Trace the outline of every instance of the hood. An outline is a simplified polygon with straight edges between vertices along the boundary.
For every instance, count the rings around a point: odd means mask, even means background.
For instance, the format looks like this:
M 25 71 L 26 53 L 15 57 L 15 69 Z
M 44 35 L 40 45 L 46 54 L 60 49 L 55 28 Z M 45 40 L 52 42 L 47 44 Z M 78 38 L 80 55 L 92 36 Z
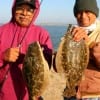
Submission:
M 36 7 L 35 11 L 32 22 L 29 24 L 33 24 L 35 21 L 39 13 L 40 9 L 40 4 L 39 0 L 36 0 Z M 14 18 L 15 20 L 14 16 L 15 8 L 15 4 L 16 0 L 14 0 L 12 8 L 12 15 L 11 22 L 15 22 L 15 21 Z

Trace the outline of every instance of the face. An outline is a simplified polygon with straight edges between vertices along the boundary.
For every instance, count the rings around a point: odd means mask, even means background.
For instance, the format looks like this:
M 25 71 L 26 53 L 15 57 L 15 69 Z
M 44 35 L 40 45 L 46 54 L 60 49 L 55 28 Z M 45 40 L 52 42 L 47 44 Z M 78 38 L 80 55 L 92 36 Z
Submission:
M 28 26 L 31 22 L 34 15 L 34 9 L 33 9 L 29 6 L 30 5 L 25 4 L 21 5 L 17 7 L 16 6 L 15 16 L 15 20 L 17 24 L 23 27 L 24 27 Z
M 77 13 L 76 18 L 79 25 L 83 27 L 87 27 L 94 23 L 96 19 L 96 15 L 88 11 L 84 11 Z

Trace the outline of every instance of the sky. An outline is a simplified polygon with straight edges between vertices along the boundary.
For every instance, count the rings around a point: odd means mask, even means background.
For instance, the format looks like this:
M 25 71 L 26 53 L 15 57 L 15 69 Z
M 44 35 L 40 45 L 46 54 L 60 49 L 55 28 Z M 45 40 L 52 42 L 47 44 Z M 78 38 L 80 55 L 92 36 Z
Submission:
M 75 0 L 43 0 L 42 4 L 41 5 L 40 12 L 36 20 L 36 23 L 41 24 L 61 24 L 59 25 L 64 24 L 70 24 L 68 23 L 72 24 L 76 23 L 76 20 L 73 14 L 73 8 Z M 0 0 L 0 23 L 5 23 L 9 21 L 11 17 L 11 11 L 12 5 L 14 0 Z M 100 0 L 97 0 L 98 6 L 100 9 Z M 98 17 L 99 20 L 100 18 L 100 17 Z M 98 15 L 100 16 L 100 14 Z M 91 1 L 92 3 L 92 0 Z

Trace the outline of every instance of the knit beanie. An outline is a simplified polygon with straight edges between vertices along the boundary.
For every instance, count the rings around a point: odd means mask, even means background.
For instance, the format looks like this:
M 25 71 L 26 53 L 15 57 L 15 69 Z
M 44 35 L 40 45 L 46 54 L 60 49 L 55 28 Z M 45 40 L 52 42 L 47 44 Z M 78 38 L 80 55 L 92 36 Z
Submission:
M 76 18 L 76 14 L 81 11 L 89 11 L 95 14 L 97 18 L 99 13 L 99 8 L 98 8 L 96 0 L 76 0 L 73 11 L 74 11 L 74 15 Z
M 22 5 L 23 4 L 27 4 L 35 8 L 36 8 L 35 3 L 36 0 L 16 0 L 16 6 Z

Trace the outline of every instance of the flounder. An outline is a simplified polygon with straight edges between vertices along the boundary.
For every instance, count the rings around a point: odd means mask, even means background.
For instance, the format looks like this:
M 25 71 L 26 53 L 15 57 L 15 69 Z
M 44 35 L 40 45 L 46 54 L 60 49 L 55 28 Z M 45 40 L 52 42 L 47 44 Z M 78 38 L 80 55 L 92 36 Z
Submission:
M 64 73 L 65 73 L 66 77 L 66 87 L 64 91 L 64 96 L 69 98 L 70 97 L 75 96 L 76 94 L 76 86 L 77 86 L 79 82 L 82 78 L 83 73 L 86 68 L 88 64 L 89 58 L 89 49 L 87 45 L 84 40 L 82 40 L 78 42 L 74 41 L 73 38 L 72 33 L 71 35 L 71 30 L 72 26 L 70 24 L 67 32 L 68 33 L 66 33 L 61 41 L 57 50 L 57 52 L 55 60 L 56 68 L 57 72 Z
M 23 64 L 23 68 L 22 72 L 23 70 L 23 74 L 25 81 L 26 81 L 29 92 L 29 100 L 35 100 L 35 97 L 39 96 L 43 93 L 47 86 L 49 81 L 49 67 L 47 62 L 44 57 L 43 52 L 43 51 L 40 46 L 39 42 L 35 42 L 29 45 L 26 55 L 25 56 L 25 58 Z

